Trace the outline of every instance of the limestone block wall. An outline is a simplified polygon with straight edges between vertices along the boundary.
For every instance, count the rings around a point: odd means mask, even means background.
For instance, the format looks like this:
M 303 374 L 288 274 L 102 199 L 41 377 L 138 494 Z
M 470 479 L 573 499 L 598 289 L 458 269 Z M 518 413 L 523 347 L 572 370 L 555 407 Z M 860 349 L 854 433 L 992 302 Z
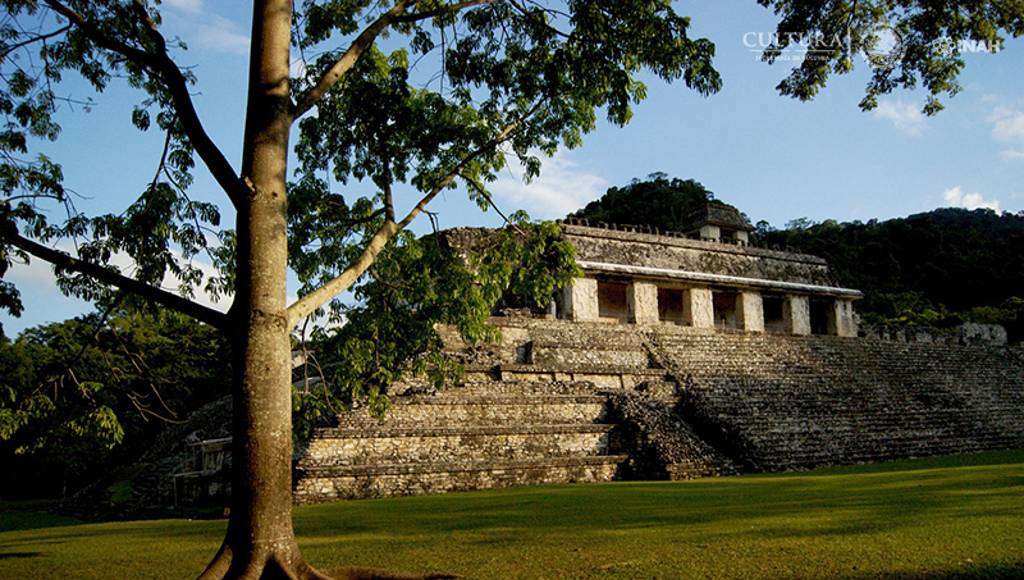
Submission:
M 953 345 L 1006 345 L 1008 341 L 1007 329 L 1001 325 L 993 324 L 965 323 L 958 326 L 950 328 L 918 327 L 891 327 L 870 325 L 862 328 L 860 334 L 868 338 L 902 342 L 914 342 L 937 343 Z
M 650 234 L 592 228 L 563 224 L 564 237 L 576 248 L 577 260 L 681 270 L 789 282 L 830 286 L 834 284 L 825 261 L 815 256 Z

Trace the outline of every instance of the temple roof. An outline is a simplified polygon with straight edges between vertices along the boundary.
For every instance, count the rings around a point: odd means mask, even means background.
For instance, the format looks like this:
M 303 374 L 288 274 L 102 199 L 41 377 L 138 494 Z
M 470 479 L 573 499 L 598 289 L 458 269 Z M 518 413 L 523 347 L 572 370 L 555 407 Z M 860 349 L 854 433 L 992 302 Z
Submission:
M 709 201 L 690 214 L 687 219 L 689 224 L 688 231 L 697 230 L 706 225 L 713 225 L 741 231 L 750 231 L 754 229 L 738 209 L 733 206 L 719 202 L 713 202 Z

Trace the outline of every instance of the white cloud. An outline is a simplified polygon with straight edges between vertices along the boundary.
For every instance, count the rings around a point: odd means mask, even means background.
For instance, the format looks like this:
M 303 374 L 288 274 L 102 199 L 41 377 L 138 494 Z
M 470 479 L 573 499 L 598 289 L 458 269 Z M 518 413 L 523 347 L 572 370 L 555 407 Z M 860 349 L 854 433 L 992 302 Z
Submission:
M 1005 141 L 1024 140 L 1024 111 L 1003 106 L 996 108 L 990 116 L 989 121 L 993 124 L 992 133 L 993 137 L 1001 141 Z
M 913 103 L 900 100 L 881 100 L 872 113 L 875 118 L 889 121 L 899 130 L 910 135 L 919 135 L 925 128 L 925 117 L 917 105 Z
M 524 209 L 534 218 L 559 218 L 582 207 L 588 202 L 602 195 L 608 187 L 608 182 L 602 177 L 585 169 L 560 150 L 551 158 L 543 159 L 540 175 L 528 184 L 523 181 L 524 169 L 510 158 L 510 175 L 498 179 L 491 187 L 497 197 L 511 206 L 509 210 Z
M 1005 160 L 1010 161 L 1024 160 L 1024 149 L 1015 149 L 1011 148 L 1000 151 L 1000 157 Z
M 206 15 L 201 22 L 195 23 L 194 33 L 196 41 L 199 46 L 213 50 L 243 55 L 248 54 L 250 38 L 248 34 L 244 33 L 234 21 L 217 15 Z
M 999 200 L 989 199 L 985 199 L 981 193 L 974 192 L 970 193 L 964 193 L 961 186 L 956 186 L 945 191 L 943 195 L 945 201 L 949 206 L 970 209 L 988 208 L 997 212 L 1001 212 L 1001 206 Z
M 235 21 L 216 14 L 201 0 L 164 0 L 164 5 L 170 8 L 166 15 L 173 31 L 177 33 L 190 45 L 209 50 L 244 55 L 248 54 L 250 41 L 249 33 L 241 28 Z
M 195 14 L 203 11 L 204 7 L 203 4 L 203 0 L 163 0 L 163 4 L 174 9 L 181 11 Z

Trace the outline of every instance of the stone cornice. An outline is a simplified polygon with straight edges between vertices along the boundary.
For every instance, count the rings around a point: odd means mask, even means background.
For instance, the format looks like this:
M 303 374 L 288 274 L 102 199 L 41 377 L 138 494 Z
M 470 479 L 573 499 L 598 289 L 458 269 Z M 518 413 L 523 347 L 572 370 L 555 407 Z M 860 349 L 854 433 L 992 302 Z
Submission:
M 826 260 L 817 256 L 752 247 L 690 239 L 682 237 L 622 230 L 618 230 L 562 223 L 561 226 L 565 235 L 606 239 L 629 242 L 681 247 L 705 251 L 756 257 L 770 258 L 779 260 L 826 266 Z
M 863 293 L 859 290 L 837 287 L 745 277 L 663 268 L 605 263 L 580 260 L 578 264 L 585 272 L 615 274 L 703 283 L 764 289 L 772 289 L 791 292 L 811 294 L 821 294 L 854 298 L 863 298 Z

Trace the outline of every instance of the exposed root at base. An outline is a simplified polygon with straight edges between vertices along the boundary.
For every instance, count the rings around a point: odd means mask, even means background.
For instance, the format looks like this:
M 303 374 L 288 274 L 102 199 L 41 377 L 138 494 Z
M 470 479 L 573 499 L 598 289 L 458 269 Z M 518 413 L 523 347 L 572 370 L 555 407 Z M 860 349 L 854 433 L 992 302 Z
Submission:
M 445 573 L 436 573 L 424 575 L 412 575 L 389 573 L 388 571 L 366 568 L 347 568 L 340 571 L 334 576 L 335 580 L 453 580 L 459 578 L 459 576 Z
M 234 561 L 231 548 L 225 543 L 201 575 L 198 580 L 359 580 L 454 580 L 459 576 L 445 573 L 436 573 L 424 575 L 397 574 L 381 570 L 366 568 L 346 568 L 338 571 L 334 577 L 317 570 L 304 561 L 301 555 L 289 554 L 277 554 L 249 557 L 246 562 Z

